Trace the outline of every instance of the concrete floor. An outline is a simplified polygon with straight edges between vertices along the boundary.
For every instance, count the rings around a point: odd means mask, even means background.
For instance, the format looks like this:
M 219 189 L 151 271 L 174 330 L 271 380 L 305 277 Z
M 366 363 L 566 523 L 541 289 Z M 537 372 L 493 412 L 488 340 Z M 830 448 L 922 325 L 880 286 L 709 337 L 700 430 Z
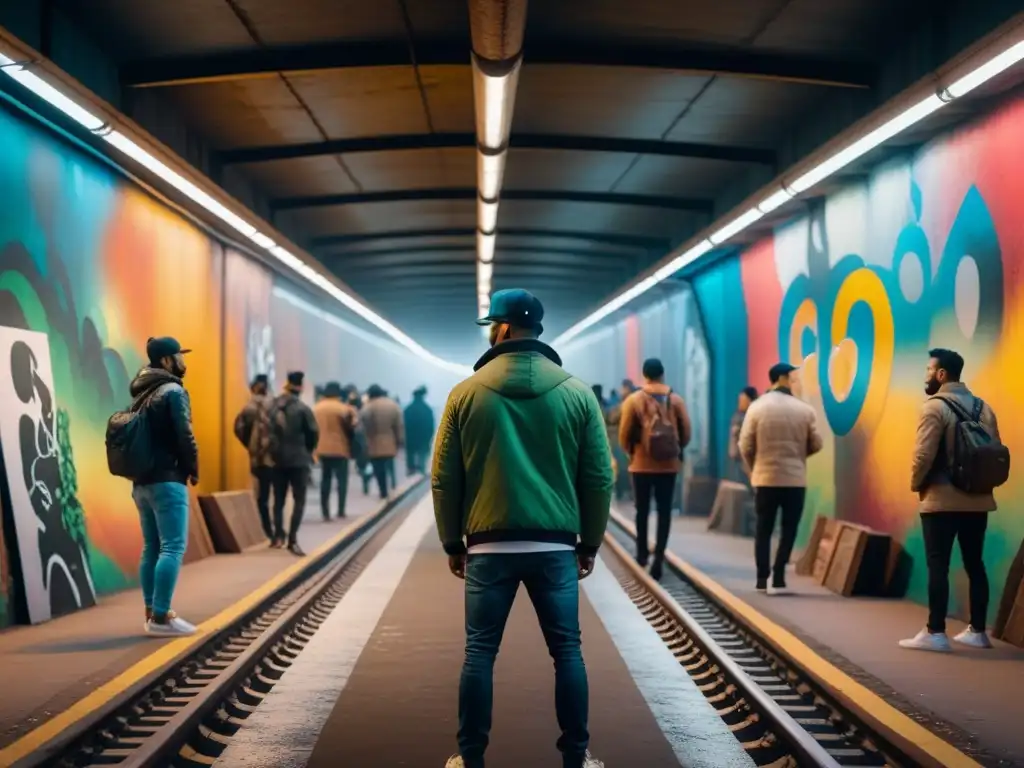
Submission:
M 98 606 L 39 625 L 16 627 L 0 633 L 0 691 L 8 692 L 0 698 L 0 748 L 7 745 L 62 711 L 152 652 L 155 646 L 167 641 L 143 635 L 144 610 L 140 590 L 134 589 L 101 598 Z M 297 559 L 286 550 L 266 549 L 239 555 L 220 554 L 183 567 L 175 594 L 174 609 L 184 618 L 198 624 L 216 615 L 295 563 Z M 354 520 L 378 508 L 380 501 L 373 487 L 366 497 L 355 474 L 350 482 L 345 520 L 322 521 L 318 489 L 309 488 L 305 518 L 299 536 L 300 545 L 309 553 Z M 396 472 L 399 485 L 405 480 L 404 461 L 399 460 Z M 332 499 L 332 512 L 336 510 L 336 499 Z

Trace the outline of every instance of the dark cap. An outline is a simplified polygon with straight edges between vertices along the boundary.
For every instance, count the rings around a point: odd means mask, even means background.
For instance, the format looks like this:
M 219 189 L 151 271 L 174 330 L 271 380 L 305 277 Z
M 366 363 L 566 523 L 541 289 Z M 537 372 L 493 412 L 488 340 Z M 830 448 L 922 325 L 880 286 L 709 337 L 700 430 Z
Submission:
M 171 337 L 150 337 L 147 342 L 146 351 L 150 363 L 157 363 L 165 357 L 172 357 L 177 354 L 186 354 L 192 351 L 188 349 L 183 349 L 178 341 Z
M 342 396 L 343 391 L 339 382 L 333 382 L 333 381 L 326 384 L 323 389 L 323 396 L 331 398 L 337 398 Z
M 261 384 L 265 385 L 269 384 L 269 378 L 267 374 L 256 374 L 252 380 L 250 386 L 254 387 Z
M 304 372 L 298 371 L 294 371 L 287 374 L 287 380 L 290 385 L 300 387 L 303 385 L 304 377 Z
M 476 321 L 478 325 L 487 325 L 493 323 L 506 323 L 521 328 L 536 328 L 539 332 L 542 328 L 541 322 L 544 315 L 544 309 L 539 300 L 531 293 L 523 289 L 506 289 L 495 292 L 492 296 L 488 315 Z
M 780 362 L 771 367 L 769 371 L 769 380 L 771 384 L 777 383 L 780 378 L 789 374 L 798 368 L 788 363 Z

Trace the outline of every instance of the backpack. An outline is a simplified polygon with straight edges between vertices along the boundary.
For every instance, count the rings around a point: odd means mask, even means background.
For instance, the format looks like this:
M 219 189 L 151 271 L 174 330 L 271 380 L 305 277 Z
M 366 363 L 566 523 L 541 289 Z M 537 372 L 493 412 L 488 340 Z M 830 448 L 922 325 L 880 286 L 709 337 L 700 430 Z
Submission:
M 951 454 L 948 445 L 944 446 L 948 472 L 952 485 L 963 492 L 971 494 L 985 494 L 1004 484 L 1009 477 L 1010 457 L 1008 448 L 999 441 L 980 420 L 984 402 L 976 397 L 972 414 L 968 413 L 964 407 L 954 399 L 935 395 L 934 399 L 941 400 L 953 413 L 957 420 Z
M 267 410 L 268 430 L 267 450 L 272 463 L 279 464 L 282 458 L 281 453 L 288 440 L 288 415 L 289 407 L 294 401 L 290 397 L 282 401 L 282 397 L 278 396 L 270 405 Z
M 667 461 L 680 458 L 681 452 L 680 438 L 676 427 L 671 421 L 671 401 L 672 391 L 669 389 L 664 406 L 651 395 L 644 393 L 644 397 L 654 404 L 654 409 L 646 408 L 644 414 L 645 418 L 642 427 L 642 437 L 645 449 L 648 455 L 656 461 Z
M 105 439 L 108 469 L 112 475 L 136 481 L 144 478 L 155 470 L 155 462 L 149 411 L 146 407 L 155 395 L 167 384 L 160 386 L 145 396 L 132 403 L 128 410 L 114 413 L 108 420 Z

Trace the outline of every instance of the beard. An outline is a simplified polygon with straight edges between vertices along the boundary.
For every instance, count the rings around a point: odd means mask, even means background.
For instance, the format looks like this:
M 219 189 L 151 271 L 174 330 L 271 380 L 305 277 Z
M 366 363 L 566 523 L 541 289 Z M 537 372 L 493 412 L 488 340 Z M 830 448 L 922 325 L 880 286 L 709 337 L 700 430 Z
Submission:
M 491 347 L 495 346 L 498 342 L 498 338 L 500 330 L 501 325 L 496 323 L 491 325 L 489 333 L 489 342 Z
M 935 395 L 939 391 L 941 384 L 934 378 L 930 378 L 925 384 L 924 390 L 927 396 L 931 396 Z
M 187 366 L 183 364 L 175 364 L 171 373 L 175 376 L 179 378 L 184 378 L 187 371 Z

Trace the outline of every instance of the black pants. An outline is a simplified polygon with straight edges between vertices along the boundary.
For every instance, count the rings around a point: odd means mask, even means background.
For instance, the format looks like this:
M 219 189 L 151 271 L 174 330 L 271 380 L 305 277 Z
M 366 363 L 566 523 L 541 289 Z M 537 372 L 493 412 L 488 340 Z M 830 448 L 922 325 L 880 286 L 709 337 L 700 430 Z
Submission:
M 969 580 L 970 620 L 971 627 L 977 631 L 985 630 L 989 599 L 989 584 L 983 560 L 983 548 L 988 519 L 988 513 L 968 512 L 933 512 L 921 514 L 924 540 L 928 570 L 928 586 L 929 608 L 928 630 L 932 632 L 944 632 L 949 599 L 949 570 L 954 540 L 958 540 L 963 564 Z
M 256 501 L 262 527 L 268 539 L 273 539 L 275 534 L 270 513 L 270 497 L 273 484 L 273 469 L 269 467 L 256 467 L 251 470 L 256 482 Z
M 653 496 L 657 513 L 655 560 L 663 560 L 670 532 L 672 519 L 672 506 L 677 474 L 673 473 L 633 473 L 632 477 L 633 481 L 636 510 L 637 559 L 643 566 L 648 558 L 648 519 L 651 509 L 651 501 Z
M 325 520 L 330 519 L 330 499 L 333 482 L 333 478 L 337 477 L 338 489 L 338 517 L 345 517 L 345 511 L 349 474 L 349 460 L 345 457 L 332 457 L 320 456 L 321 468 L 321 487 L 320 485 L 322 515 Z
M 407 447 L 406 452 L 407 473 L 411 475 L 415 473 L 425 473 L 426 463 L 429 450 L 429 445 L 421 446 Z
M 296 543 L 297 539 L 297 534 L 303 518 L 310 471 L 308 467 L 274 467 L 274 519 L 275 533 L 278 538 L 283 537 L 283 513 L 285 500 L 290 487 L 293 499 L 293 507 L 289 529 L 288 538 L 289 545 Z
M 372 458 L 371 463 L 373 470 L 373 474 L 376 481 L 381 499 L 386 499 L 388 496 L 388 486 L 389 476 L 393 475 L 394 460 L 393 457 L 384 457 L 380 458 Z
M 756 487 L 755 492 L 755 510 L 757 518 L 755 536 L 755 557 L 758 583 L 767 581 L 769 575 L 773 575 L 775 586 L 783 586 L 785 579 L 785 570 L 791 556 L 803 511 L 806 489 L 802 487 Z M 769 566 L 770 560 L 771 538 L 775 528 L 777 515 L 780 508 L 782 512 L 780 541 L 776 553 L 774 568 Z

